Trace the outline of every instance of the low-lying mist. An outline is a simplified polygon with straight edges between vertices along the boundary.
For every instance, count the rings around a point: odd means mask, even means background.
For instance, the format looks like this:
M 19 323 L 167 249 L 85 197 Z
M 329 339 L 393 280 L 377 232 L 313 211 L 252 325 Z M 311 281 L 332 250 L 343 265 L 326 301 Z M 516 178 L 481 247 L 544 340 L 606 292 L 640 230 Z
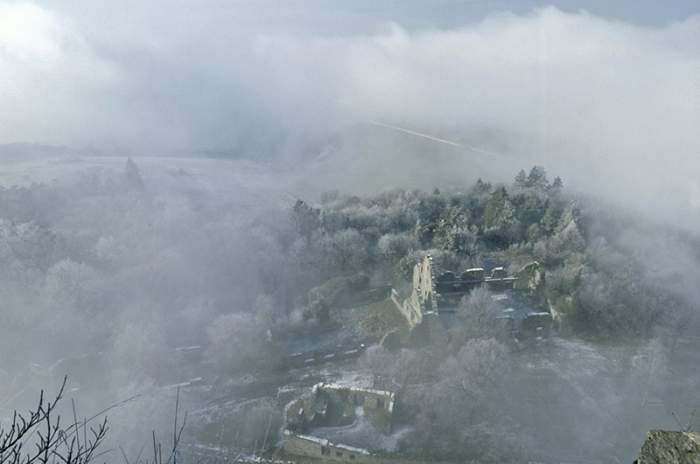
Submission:
M 113 435 L 127 437 L 122 446 L 139 448 L 143 443 L 129 443 L 171 418 L 175 388 L 165 387 L 184 382 L 203 372 L 190 373 L 182 367 L 181 347 L 202 346 L 212 366 L 207 371 L 208 381 L 219 371 L 225 378 L 228 367 L 237 365 L 235 357 L 263 356 L 258 349 L 269 321 L 287 317 L 280 302 L 271 299 L 285 284 L 277 235 L 286 229 L 284 208 L 289 206 L 286 175 L 252 163 L 203 160 L 145 159 L 127 163 L 125 158 L 58 158 L 5 164 L 10 186 L 0 190 L 2 241 L 2 324 L 0 343 L 3 354 L 0 387 L 4 399 L 2 415 L 31 406 L 40 388 L 56 389 L 65 375 L 69 376 L 69 393 L 77 399 L 80 412 L 88 416 L 134 395 L 143 395 L 111 413 Z
M 284 362 L 285 354 L 269 337 L 305 327 L 306 291 L 331 276 L 339 256 L 352 267 L 387 255 L 396 245 L 417 247 L 399 235 L 382 238 L 372 224 L 409 224 L 431 195 L 418 190 L 388 191 L 366 200 L 336 192 L 318 196 L 323 184 L 342 186 L 353 173 L 312 182 L 303 170 L 289 173 L 256 162 L 182 158 L 58 157 L 6 163 L 5 185 L 2 191 L 2 329 L 4 413 L 29 406 L 40 388 L 53 388 L 69 374 L 69 395 L 78 401 L 79 411 L 88 416 L 121 401 L 130 400 L 108 412 L 112 429 L 110 440 L 134 454 L 150 439 L 149 430 L 170 430 L 176 386 L 204 375 L 203 382 L 214 387 L 213 394 L 253 373 L 267 379 Z M 699 384 L 686 349 L 675 347 L 674 338 L 692 336 L 696 322 L 698 259 L 695 249 L 696 237 L 666 224 L 579 197 L 585 217 L 587 248 L 585 261 L 604 274 L 592 274 L 584 287 L 594 319 L 580 337 L 555 339 L 542 350 L 519 354 L 479 336 L 455 354 L 437 347 L 389 353 L 380 347 L 371 348 L 354 369 L 397 378 L 406 391 L 405 402 L 418 416 L 409 451 L 451 459 L 450 447 L 491 450 L 472 457 L 488 462 L 527 456 L 546 460 L 626 458 L 633 455 L 648 428 L 677 428 L 693 422 Z M 293 218 L 293 207 L 298 196 L 337 210 L 336 226 L 342 229 L 307 245 Z M 617 275 L 656 300 L 645 308 L 630 308 L 646 319 L 628 329 L 617 325 L 614 318 L 635 317 L 614 305 L 638 301 L 599 280 L 602 275 Z M 183 393 L 183 406 L 192 412 L 190 427 L 196 432 L 215 410 L 204 395 Z M 199 347 L 201 367 L 193 371 L 182 357 L 187 348 Z M 240 433 L 220 431 L 221 448 L 242 439 Z M 575 263 L 549 276 L 566 282 Z M 273 409 L 264 409 L 258 423 L 267 424 Z M 596 301 L 616 315 L 596 314 Z M 409 181 L 416 187 L 427 181 L 419 174 Z M 228 426 L 250 431 L 246 421 Z M 548 243 L 539 253 L 554 253 Z M 478 252 L 469 263 L 479 266 Z M 662 298 L 674 307 L 659 307 Z M 469 394 L 458 393 L 469 382 Z
M 622 201 L 626 205 L 691 228 L 697 226 L 699 185 L 688 173 L 695 170 L 700 146 L 700 95 L 697 82 L 700 75 L 700 19 L 696 16 L 648 25 L 605 18 L 583 11 L 571 12 L 548 6 L 526 12 L 505 2 L 457 27 L 436 13 L 435 27 L 393 24 L 386 8 L 341 8 L 337 17 L 328 17 L 334 9 L 297 3 L 277 10 L 264 1 L 256 7 L 242 3 L 204 5 L 194 14 L 189 9 L 168 4 L 167 15 L 133 4 L 124 11 L 99 1 L 80 11 L 68 2 L 58 2 L 51 8 L 20 2 L 0 3 L 0 51 L 3 103 L 0 113 L 0 142 L 35 142 L 76 146 L 95 153 L 124 154 L 204 152 L 227 156 L 262 159 L 280 158 L 292 163 L 341 151 L 351 169 L 359 156 L 373 162 L 388 155 L 389 171 L 431 163 L 448 165 L 444 172 L 464 171 L 473 177 L 475 160 L 506 179 L 514 169 L 501 170 L 500 165 L 512 161 L 518 166 L 543 165 L 566 178 L 570 187 L 587 193 L 596 192 Z M 433 143 L 431 148 L 416 137 L 413 147 L 377 121 L 456 141 L 462 148 Z M 97 28 L 101 14 L 109 14 L 109 28 Z M 397 18 L 419 7 L 410 2 Z M 417 155 L 405 162 L 405 151 Z M 393 185 L 390 175 L 382 184 Z M 381 141 L 367 146 L 366 139 Z
M 697 358 L 700 198 L 700 16 L 645 25 L 548 7 L 526 11 L 506 6 L 455 25 L 453 21 L 397 21 L 368 7 L 345 10 L 338 18 L 319 3 L 280 5 L 209 1 L 196 13 L 180 4 L 146 8 L 135 2 L 123 11 L 100 1 L 81 11 L 68 1 L 50 5 L 0 0 L 0 96 L 0 224 L 0 420 L 31 406 L 41 388 L 53 390 L 69 375 L 67 396 L 77 399 L 78 414 L 89 416 L 107 408 L 111 427 L 108 463 L 122 460 L 117 445 L 132 456 L 149 443 L 151 430 L 170 431 L 176 392 L 182 385 L 182 408 L 191 411 L 187 442 L 246 448 L 247 453 L 276 438 L 282 415 L 272 400 L 284 393 L 289 338 L 309 342 L 324 327 L 310 300 L 326 281 L 362 270 L 360 281 L 382 286 L 417 256 L 429 252 L 453 266 L 478 267 L 494 257 L 476 245 L 484 205 L 521 170 L 539 164 L 564 181 L 561 211 L 581 213 L 580 231 L 550 218 L 551 227 L 521 227 L 498 252 L 508 266 L 525 257 L 551 262 L 552 303 L 566 305 L 574 297 L 583 309 L 566 332 L 534 350 L 519 352 L 486 335 L 461 339 L 461 346 L 406 347 L 395 352 L 371 345 L 360 359 L 335 369 L 389 377 L 403 388 L 413 427 L 395 445 L 417 457 L 502 462 L 527 458 L 555 462 L 631 462 L 648 428 L 698 428 L 695 411 L 700 404 Z M 426 210 L 437 205 L 435 224 L 448 224 L 445 243 L 419 241 Z M 252 383 L 264 390 L 266 400 L 245 410 L 232 408 Z M 546 195 L 522 207 L 545 211 L 553 200 Z M 448 255 L 456 235 L 473 249 Z M 449 215 L 476 203 L 472 216 Z M 113 18 L 108 27 L 97 27 L 104 15 Z M 300 227 L 299 210 L 311 221 Z

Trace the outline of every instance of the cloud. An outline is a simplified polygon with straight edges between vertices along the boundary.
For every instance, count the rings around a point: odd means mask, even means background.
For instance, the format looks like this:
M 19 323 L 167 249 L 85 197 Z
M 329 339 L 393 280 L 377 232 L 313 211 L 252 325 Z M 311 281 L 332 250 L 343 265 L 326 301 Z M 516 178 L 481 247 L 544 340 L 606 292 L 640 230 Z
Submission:
M 674 220 L 696 212 L 695 187 L 700 138 L 700 15 L 653 28 L 601 18 L 582 11 L 572 14 L 549 6 L 521 15 L 502 13 L 457 28 L 409 30 L 393 22 L 367 33 L 371 20 L 363 22 L 348 12 L 333 23 L 331 7 L 317 11 L 296 3 L 279 12 L 264 3 L 257 6 L 211 2 L 198 9 L 174 9 L 161 14 L 132 4 L 124 11 L 98 3 L 86 14 L 65 9 L 51 10 L 27 3 L 0 3 L 0 91 L 2 95 L 0 142 L 22 141 L 128 147 L 137 151 L 218 149 L 250 156 L 268 156 L 281 151 L 292 157 L 328 151 L 327 140 L 335 140 L 346 151 L 355 149 L 352 128 L 375 121 L 503 154 L 505 161 L 481 161 L 507 175 L 530 163 L 541 163 L 581 190 L 598 190 L 641 208 L 648 206 Z M 367 152 L 390 151 L 397 146 L 376 126 L 371 133 L 383 142 L 363 147 Z M 474 168 L 469 150 L 449 171 Z M 102 29 L 98 26 L 108 15 L 110 20 Z
M 47 143 L 71 143 L 105 135 L 120 114 L 109 114 L 113 109 L 108 98 L 115 96 L 124 85 L 124 76 L 119 67 L 96 56 L 84 38 L 74 31 L 69 23 L 51 12 L 36 5 L 25 3 L 0 3 L 0 94 L 2 101 L 0 112 L 0 143 L 23 141 L 35 141 Z
M 269 72 L 275 82 L 266 84 L 271 88 L 283 88 L 291 82 L 313 82 L 308 88 L 292 92 L 299 100 L 328 102 L 328 94 L 336 97 L 336 116 L 353 122 L 378 119 L 437 134 L 448 132 L 474 143 L 478 131 L 495 130 L 499 134 L 497 144 L 508 142 L 500 150 L 513 166 L 508 175 L 528 162 L 542 164 L 588 193 L 610 194 L 630 205 L 667 213 L 666 218 L 688 221 L 683 215 L 693 213 L 693 174 L 700 166 L 700 16 L 661 27 L 642 27 L 599 18 L 586 13 L 565 13 L 551 6 L 523 16 L 504 14 L 492 16 L 479 23 L 457 29 L 410 32 L 392 23 L 383 34 L 342 38 L 314 38 L 282 36 L 260 37 L 257 53 L 288 72 Z M 466 168 L 474 157 L 473 150 L 465 150 Z

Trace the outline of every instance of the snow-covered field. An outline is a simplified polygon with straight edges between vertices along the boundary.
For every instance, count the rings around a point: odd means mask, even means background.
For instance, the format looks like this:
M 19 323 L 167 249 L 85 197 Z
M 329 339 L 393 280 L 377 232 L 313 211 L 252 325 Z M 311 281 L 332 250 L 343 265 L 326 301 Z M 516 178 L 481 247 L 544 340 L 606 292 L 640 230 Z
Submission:
M 265 199 L 269 201 L 279 197 L 279 201 L 291 202 L 293 197 L 289 191 L 292 176 L 268 164 L 245 160 L 237 160 L 197 157 L 158 157 L 141 156 L 132 158 L 137 164 L 146 183 L 163 191 L 169 190 L 215 192 L 225 195 L 251 195 L 261 200 Z M 76 176 L 104 173 L 121 173 L 128 157 L 124 156 L 65 156 L 17 158 L 0 161 L 0 185 L 5 187 L 30 185 L 34 183 L 50 184 L 63 182 Z

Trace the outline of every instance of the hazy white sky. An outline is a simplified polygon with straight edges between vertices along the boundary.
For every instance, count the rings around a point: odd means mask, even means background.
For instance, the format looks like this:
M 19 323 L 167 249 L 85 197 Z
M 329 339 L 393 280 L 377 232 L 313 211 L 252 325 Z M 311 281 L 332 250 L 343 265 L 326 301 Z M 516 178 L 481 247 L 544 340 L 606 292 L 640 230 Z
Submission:
M 507 142 L 508 154 L 543 164 L 575 181 L 597 179 L 605 189 L 625 193 L 625 185 L 636 185 L 634 196 L 647 195 L 652 203 L 670 184 L 678 204 L 696 211 L 700 206 L 700 180 L 692 173 L 700 171 L 700 17 L 697 2 L 583 2 L 561 1 L 550 7 L 536 1 L 361 1 L 353 2 L 310 0 L 236 2 L 209 0 L 202 2 L 81 1 L 59 0 L 38 3 L 0 0 L 0 143 L 32 142 L 148 152 L 213 149 L 261 157 L 281 149 L 316 151 L 325 139 L 375 119 L 442 136 L 468 138 L 476 131 L 491 130 Z
M 159 148 L 230 148 L 251 135 L 284 138 L 291 132 L 315 134 L 336 126 L 339 114 L 347 117 L 348 101 L 362 116 L 395 117 L 418 124 L 462 126 L 477 124 L 507 129 L 516 124 L 521 132 L 549 130 L 549 119 L 567 119 L 567 132 L 586 115 L 604 130 L 616 129 L 615 122 L 645 133 L 656 117 L 640 114 L 672 107 L 672 122 L 685 128 L 691 121 L 687 114 L 698 99 L 697 82 L 700 64 L 698 17 L 690 17 L 695 2 L 675 2 L 660 9 L 657 2 L 557 2 L 560 8 L 543 8 L 538 1 L 473 1 L 401 2 L 293 0 L 287 1 L 124 2 L 57 0 L 44 2 L 0 1 L 0 143 L 31 142 Z M 624 121 L 626 115 L 642 116 L 646 121 Z

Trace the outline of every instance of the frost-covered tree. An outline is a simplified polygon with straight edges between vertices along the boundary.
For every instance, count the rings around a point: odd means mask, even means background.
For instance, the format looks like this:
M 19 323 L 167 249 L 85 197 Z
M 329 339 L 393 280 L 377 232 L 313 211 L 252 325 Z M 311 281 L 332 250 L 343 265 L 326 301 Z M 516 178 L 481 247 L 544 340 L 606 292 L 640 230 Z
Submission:
M 461 301 L 457 309 L 457 317 L 459 324 L 452 328 L 452 333 L 453 343 L 458 346 L 470 339 L 475 338 L 489 337 L 504 338 L 509 335 L 505 321 L 498 316 L 502 316 L 503 307 L 493 299 L 492 294 L 486 287 L 480 287 L 475 289 Z
M 207 327 L 207 332 L 209 344 L 206 354 L 209 358 L 216 362 L 220 370 L 226 372 L 235 371 L 242 368 L 260 366 L 271 360 L 271 348 L 265 326 L 252 314 L 246 313 L 232 313 L 219 316 Z

